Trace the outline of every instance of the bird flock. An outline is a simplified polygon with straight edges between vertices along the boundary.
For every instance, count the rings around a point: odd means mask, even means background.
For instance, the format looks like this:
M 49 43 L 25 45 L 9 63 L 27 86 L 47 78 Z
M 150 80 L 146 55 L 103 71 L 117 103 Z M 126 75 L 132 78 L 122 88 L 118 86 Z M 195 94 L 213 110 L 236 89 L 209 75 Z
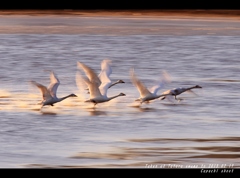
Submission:
M 112 66 L 111 68 L 112 61 L 108 59 L 104 59 L 101 63 L 101 72 L 97 75 L 93 69 L 85 64 L 81 62 L 77 62 L 77 66 L 79 70 L 76 76 L 76 82 L 78 86 L 85 87 L 85 89 L 89 95 L 89 98 L 83 102 L 93 103 L 93 107 L 99 103 L 107 102 L 115 98 L 122 96 L 127 96 L 123 93 L 120 93 L 117 95 L 109 97 L 107 94 L 108 89 L 117 84 L 126 83 L 120 79 L 113 83 L 110 77 L 112 70 Z M 137 78 L 134 68 L 130 68 L 130 78 L 132 83 L 136 88 L 140 94 L 139 98 L 135 100 L 141 104 L 144 103 L 150 103 L 150 101 L 160 98 L 158 99 L 162 100 L 167 99 L 171 102 L 171 97 L 174 97 L 179 103 L 182 99 L 178 99 L 177 96 L 186 91 L 193 92 L 190 90 L 197 88 L 202 88 L 201 86 L 197 85 L 186 88 L 176 88 L 165 91 L 160 94 L 157 94 L 159 90 L 165 86 L 166 84 L 170 82 L 169 76 L 166 71 L 163 71 L 161 80 L 158 81 L 158 84 L 153 86 L 149 89 L 145 86 L 143 82 Z M 45 86 L 35 81 L 30 81 L 30 83 L 37 87 L 41 91 L 42 97 L 42 101 L 38 103 L 41 107 L 40 110 L 47 105 L 54 106 L 54 104 L 62 101 L 70 97 L 78 97 L 73 93 L 68 95 L 60 98 L 57 97 L 57 90 L 60 84 L 60 81 L 54 71 L 50 71 L 50 83 L 48 87 Z M 84 74 L 86 75 L 82 75 L 82 71 Z

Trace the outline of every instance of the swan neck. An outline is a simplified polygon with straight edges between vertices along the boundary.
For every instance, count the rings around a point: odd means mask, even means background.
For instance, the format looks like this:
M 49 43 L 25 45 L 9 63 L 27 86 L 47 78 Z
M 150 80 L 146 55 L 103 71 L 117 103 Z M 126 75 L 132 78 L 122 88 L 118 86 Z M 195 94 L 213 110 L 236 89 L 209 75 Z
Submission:
M 115 85 L 119 83 L 118 81 L 117 81 L 113 83 L 107 88 L 110 88 Z
M 185 91 L 190 90 L 197 87 L 194 86 L 192 87 L 186 88 Z
M 65 96 L 66 97 L 59 98 L 59 101 L 65 100 L 66 99 L 72 96 L 70 95 L 72 94 Z
M 115 96 L 113 96 L 108 98 L 108 100 L 111 100 L 122 95 L 119 94 Z

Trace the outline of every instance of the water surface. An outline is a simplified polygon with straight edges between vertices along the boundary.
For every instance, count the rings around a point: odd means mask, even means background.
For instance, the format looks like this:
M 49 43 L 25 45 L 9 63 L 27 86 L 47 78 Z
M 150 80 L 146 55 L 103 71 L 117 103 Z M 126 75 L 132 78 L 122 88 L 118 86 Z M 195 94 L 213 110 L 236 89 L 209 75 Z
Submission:
M 143 167 L 147 165 L 155 165 L 208 166 L 212 164 L 239 167 L 240 163 L 239 158 L 240 142 L 239 131 L 239 81 L 240 64 L 239 66 L 240 47 L 239 20 L 231 21 L 208 19 L 197 20 L 185 19 L 134 18 L 70 17 L 63 16 L 49 17 L 13 16 L 9 17 L 0 16 L 0 51 L 1 57 L 0 80 L 1 85 L 0 92 L 0 167 L 125 167 Z M 106 58 L 111 59 L 113 72 L 111 76 L 113 81 L 121 79 L 127 83 L 117 85 L 108 90 L 108 95 L 112 96 L 124 92 L 126 96 L 117 98 L 107 103 L 98 104 L 95 109 L 81 101 L 88 98 L 87 94 L 82 95 L 76 83 L 77 61 L 82 62 L 91 67 L 98 73 L 100 72 L 100 62 Z M 133 101 L 139 97 L 137 89 L 132 85 L 129 75 L 129 71 L 133 66 L 138 77 L 150 88 L 160 77 L 162 71 L 166 70 L 173 80 L 162 88 L 159 93 L 172 88 L 199 85 L 204 88 L 194 90 L 196 95 L 185 93 L 178 97 L 183 99 L 180 103 L 176 102 L 172 103 L 167 100 L 159 100 L 137 107 L 138 103 Z M 54 70 L 61 82 L 58 91 L 59 98 L 74 92 L 79 98 L 69 98 L 53 107 L 47 106 L 40 112 L 37 103 L 42 99 L 39 90 L 28 83 L 32 79 L 47 86 L 49 82 L 49 73 L 45 69 Z

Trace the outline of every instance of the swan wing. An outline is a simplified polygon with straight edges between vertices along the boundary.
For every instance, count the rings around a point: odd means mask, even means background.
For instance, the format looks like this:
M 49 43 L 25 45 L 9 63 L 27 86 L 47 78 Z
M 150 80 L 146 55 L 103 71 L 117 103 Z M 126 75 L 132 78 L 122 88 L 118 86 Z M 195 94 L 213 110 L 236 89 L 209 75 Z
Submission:
M 32 84 L 39 88 L 42 94 L 42 96 L 43 100 L 47 100 L 52 99 L 52 97 L 48 89 L 43 85 L 34 81 L 30 81 L 31 83 Z
M 99 89 L 99 81 L 100 81 L 98 77 L 93 70 L 89 67 L 82 63 L 78 62 L 79 66 L 86 74 L 88 78 L 84 77 L 82 77 L 82 78 L 87 86 L 88 86 L 90 94 L 90 98 L 102 97 L 100 96 L 102 96 Z
M 77 62 L 78 68 L 79 68 L 84 71 L 87 76 L 92 83 L 93 81 L 96 82 L 100 87 L 101 82 L 97 75 L 96 74 L 93 69 L 84 64 L 80 62 Z
M 151 95 L 150 91 L 146 88 L 146 87 L 136 76 L 134 72 L 134 69 L 131 69 L 130 72 L 131 80 L 133 84 L 137 89 L 139 92 L 141 97 L 143 98 L 148 95 Z
M 171 82 L 171 80 L 169 74 L 165 71 L 163 71 L 162 74 L 161 78 L 155 86 L 154 86 L 150 89 L 151 93 L 155 94 L 156 95 L 158 91 L 162 88 L 167 84 Z
M 168 101 L 172 103 L 176 102 L 175 101 L 174 96 L 170 95 L 166 95 L 168 96 L 165 96 Z
M 111 65 L 111 60 L 107 59 L 104 59 L 101 63 L 101 71 L 99 75 L 98 76 L 101 82 L 105 82 L 103 80 L 105 79 L 102 79 L 106 77 L 105 74 L 106 74 L 110 81 L 109 75 L 110 76 L 112 72 Z
M 76 80 L 76 84 L 78 88 L 80 91 L 84 91 L 85 89 L 86 87 L 87 89 L 87 85 L 84 80 L 82 73 L 79 71 L 77 71 L 76 74 L 76 78 L 75 78 Z
M 48 89 L 52 97 L 56 98 L 57 96 L 56 97 L 58 87 L 60 84 L 60 82 L 58 78 L 54 72 L 52 71 L 51 70 L 50 77 L 50 83 L 48 87 Z
M 166 95 L 164 94 L 168 95 L 172 95 L 171 94 L 173 90 L 167 90 L 163 92 L 162 91 L 162 95 Z
M 79 71 L 77 71 L 76 74 L 76 78 L 75 79 L 77 87 L 80 92 L 80 95 L 83 97 L 81 98 L 85 98 L 86 87 L 87 88 L 88 87 L 85 81 L 84 80 L 82 73 Z
M 90 94 L 90 98 L 97 98 L 102 97 L 101 93 L 100 92 L 98 85 L 96 82 L 92 82 L 87 78 L 84 79 L 85 82 L 88 86 Z
M 159 90 L 164 87 L 164 83 L 161 81 L 159 81 L 159 83 L 151 88 L 150 90 L 151 92 L 152 93 L 156 95 Z
M 189 90 L 185 91 L 196 96 L 198 96 L 198 94 L 197 94 L 191 90 Z
M 100 92 L 103 96 L 107 96 L 107 91 L 111 84 L 111 80 L 110 80 L 106 71 L 102 71 L 101 74 L 101 80 L 102 82 L 100 86 L 99 87 Z
M 111 82 L 104 82 L 106 83 L 102 83 L 99 88 L 100 92 L 103 96 L 107 97 L 107 91 L 109 87 L 111 84 Z

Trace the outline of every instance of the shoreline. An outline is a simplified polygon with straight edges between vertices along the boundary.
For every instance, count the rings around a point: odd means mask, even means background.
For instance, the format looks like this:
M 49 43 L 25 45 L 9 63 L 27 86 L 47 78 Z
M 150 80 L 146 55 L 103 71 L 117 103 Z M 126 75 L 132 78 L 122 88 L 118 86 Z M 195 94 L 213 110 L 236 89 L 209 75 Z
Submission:
M 3 16 L 25 15 L 30 16 L 52 15 L 61 15 L 82 16 L 92 16 L 90 17 L 99 16 L 122 16 L 141 17 L 147 17 L 151 16 L 158 17 L 177 16 L 182 17 L 223 17 L 229 18 L 233 17 L 236 18 L 236 17 L 240 18 L 240 10 L 78 10 L 64 9 L 62 10 L 0 10 L 0 15 Z
M 216 13 L 216 10 L 212 11 L 200 10 L 192 11 L 186 10 L 177 11 L 169 10 L 148 10 L 114 11 L 90 10 L 86 11 L 78 10 L 47 10 L 43 11 L 37 10 L 21 10 L 9 11 L 5 10 L 0 12 L 0 34 L 14 34 L 18 33 L 31 34 L 83 34 L 126 35 L 142 34 L 149 35 L 228 35 L 239 36 L 240 34 L 240 10 L 220 11 L 223 14 L 215 14 L 211 15 L 210 13 Z M 231 14 L 239 14 L 239 15 L 233 15 Z

